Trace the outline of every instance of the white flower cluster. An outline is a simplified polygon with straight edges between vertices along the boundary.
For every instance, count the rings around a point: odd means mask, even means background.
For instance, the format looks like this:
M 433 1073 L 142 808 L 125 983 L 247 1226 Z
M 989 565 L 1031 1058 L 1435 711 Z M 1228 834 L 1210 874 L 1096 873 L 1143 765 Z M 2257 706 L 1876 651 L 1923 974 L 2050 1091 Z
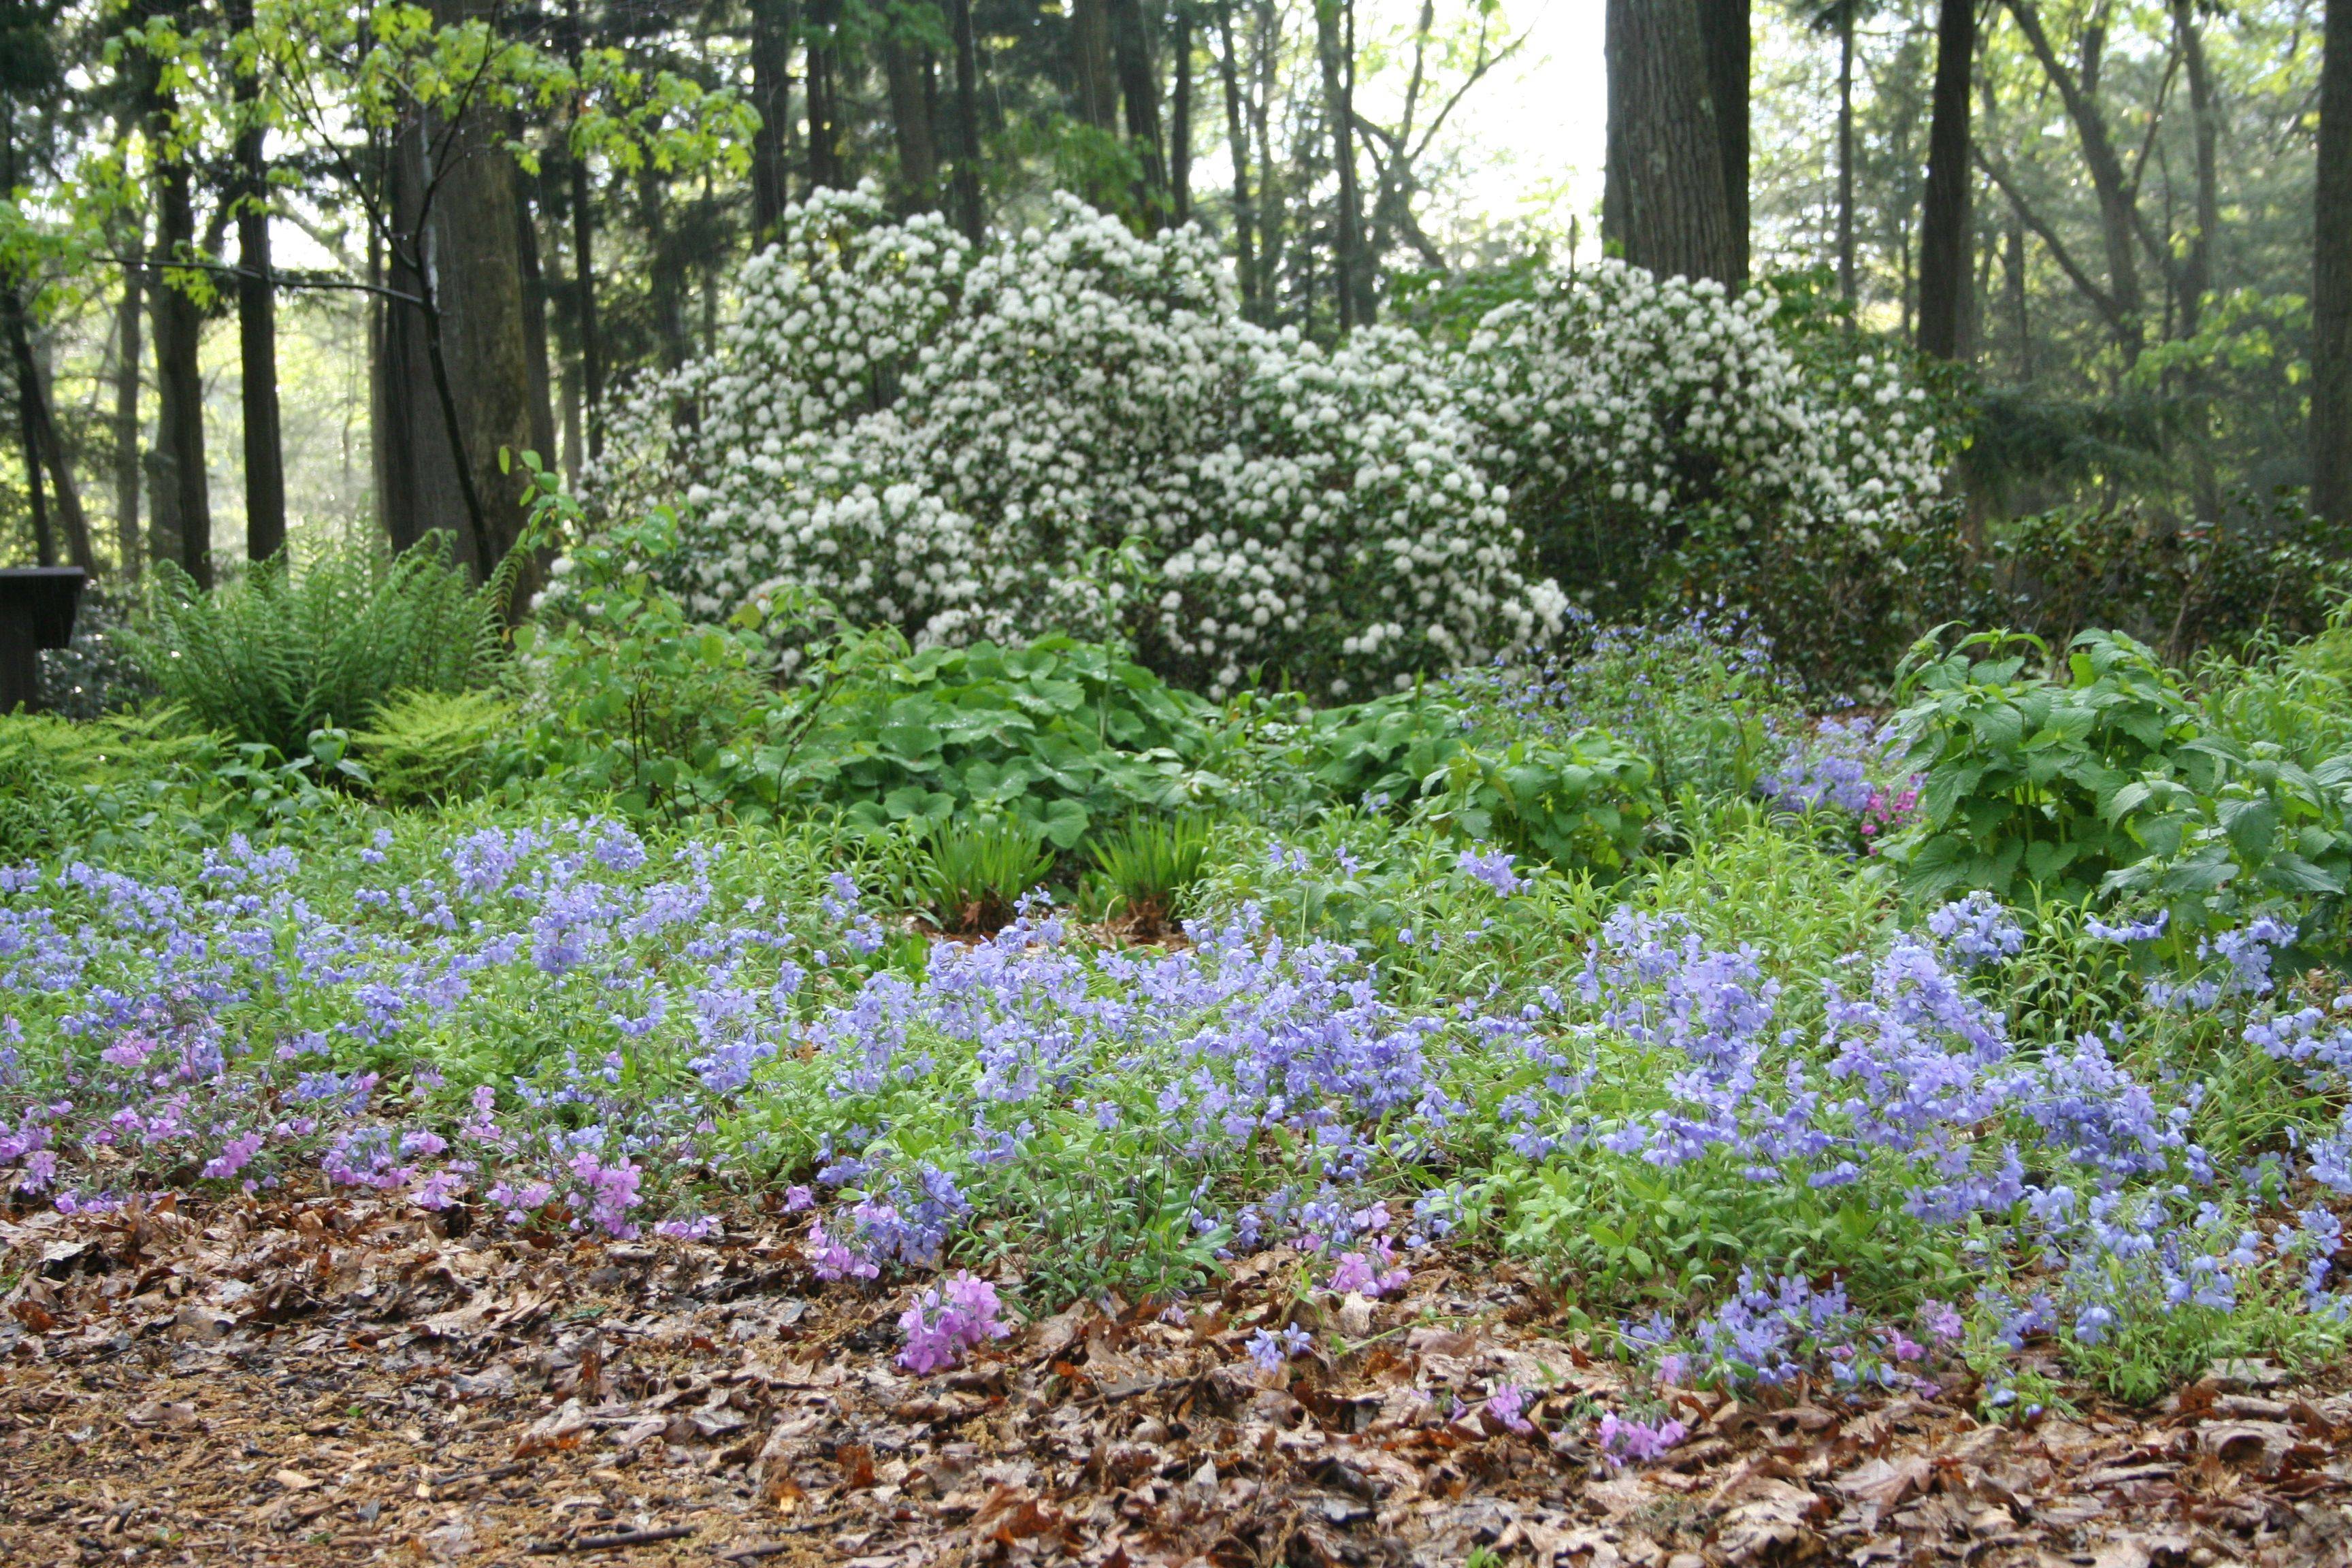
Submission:
M 1770 302 L 1613 267 L 1546 279 L 1535 299 L 1494 311 L 1465 353 L 1391 328 L 1359 331 L 1334 352 L 1240 319 L 1212 239 L 1194 228 L 1143 238 L 1068 197 L 1050 222 L 975 251 L 935 215 L 893 220 L 875 189 L 822 192 L 788 216 L 784 238 L 746 266 L 740 313 L 712 358 L 640 387 L 614 416 L 608 461 L 589 477 L 590 505 L 607 513 L 680 498 L 682 555 L 670 571 L 698 613 L 716 616 L 786 583 L 823 594 L 854 620 L 898 625 L 920 645 L 1024 637 L 1051 630 L 1128 637 L 1156 668 L 1221 694 L 1258 666 L 1344 696 L 1539 642 L 1561 626 L 1568 596 L 1531 573 L 1509 486 L 1595 477 L 1654 511 L 1704 508 L 1740 526 L 1766 513 L 1794 527 L 1877 528 L 1934 494 L 1934 447 L 1891 363 L 1827 396 L 1771 330 Z
M 1446 358 L 1408 332 L 1364 332 L 1337 353 L 1240 320 L 1210 238 L 1192 229 L 1144 239 L 1069 199 L 1046 228 L 1013 235 L 978 256 L 935 216 L 894 221 L 873 190 L 822 192 L 789 217 L 784 239 L 746 267 L 741 313 L 712 359 L 638 389 L 613 418 L 610 460 L 590 479 L 591 502 L 607 512 L 682 496 L 680 587 L 699 614 L 719 615 L 782 582 L 821 592 L 853 618 L 895 624 L 926 645 L 1061 631 L 1129 636 L 1153 665 L 1220 692 L 1262 665 L 1344 693 L 1519 647 L 1558 627 L 1564 599 L 1518 575 L 1521 545 L 1447 378 Z
M 1714 281 L 1663 279 L 1617 261 L 1538 279 L 1532 299 L 1499 306 L 1482 321 L 1462 361 L 1458 381 L 1474 416 L 1491 433 L 1504 473 L 1524 487 L 1605 486 L 1609 499 L 1701 531 L 1739 535 L 1773 528 L 1801 541 L 1822 530 L 1841 530 L 1869 552 L 1917 525 L 1940 490 L 1940 437 L 1925 413 L 1926 395 L 1891 357 L 1858 356 L 1831 378 L 1806 365 L 1773 321 L 1780 302 L 1760 288 L 1733 297 Z

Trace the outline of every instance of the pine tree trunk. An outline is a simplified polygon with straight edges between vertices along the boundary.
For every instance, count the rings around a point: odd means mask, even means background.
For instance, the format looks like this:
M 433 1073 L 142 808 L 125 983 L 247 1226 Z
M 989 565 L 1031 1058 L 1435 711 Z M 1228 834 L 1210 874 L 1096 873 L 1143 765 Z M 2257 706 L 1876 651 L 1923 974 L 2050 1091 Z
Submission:
M 1192 153 L 1192 39 L 1191 15 L 1180 5 L 1174 16 L 1171 30 L 1171 49 L 1174 56 L 1170 155 L 1171 205 L 1172 220 L 1179 227 L 1191 221 L 1191 178 Z
M 1070 41 L 1075 106 L 1079 119 L 1086 124 L 1103 131 L 1115 131 L 1118 120 L 1117 89 L 1112 59 L 1111 32 L 1107 0 L 1072 0 L 1070 10 Z
M 35 397 L 33 407 L 37 423 L 44 464 L 48 474 L 68 562 L 95 578 L 98 568 L 89 528 L 73 470 L 72 458 L 56 419 L 53 378 L 46 348 L 34 343 L 27 335 L 26 351 L 33 365 Z
M 810 10 L 811 29 L 806 47 L 806 87 L 809 131 L 808 175 L 811 187 L 847 188 L 851 184 L 844 142 L 843 115 L 838 88 L 839 23 L 842 12 L 841 0 L 815 0 Z
M 547 462 L 554 462 L 556 438 L 547 309 L 547 286 L 542 268 L 531 182 L 518 164 L 512 167 L 517 251 L 520 279 L 531 450 Z
M 1750 79 L 1752 54 L 1752 33 L 1749 0 L 1701 0 L 1700 19 L 1706 58 L 1709 102 L 1715 123 L 1725 184 L 1727 209 L 1734 244 L 1734 273 L 1727 281 L 1736 287 L 1746 282 L 1749 273 Z
M 1155 231 L 1164 226 L 1168 214 L 1168 176 L 1160 142 L 1157 75 L 1153 68 L 1139 0 L 1108 0 L 1107 6 L 1113 55 L 1123 102 L 1126 134 L 1139 159 L 1140 176 L 1137 195 L 1148 228 Z
M 1339 327 L 1343 332 L 1370 322 L 1364 272 L 1361 207 L 1355 164 L 1352 101 L 1352 7 L 1342 0 L 1316 0 L 1318 47 L 1325 90 L 1325 110 L 1330 128 L 1330 149 L 1337 177 L 1337 208 L 1334 230 L 1334 281 Z
M 136 584 L 142 578 L 141 521 L 141 366 L 143 354 L 142 319 L 145 268 L 134 265 L 124 268 L 122 298 L 118 307 L 113 470 L 119 568 L 126 581 Z M 142 249 L 145 240 L 143 217 L 131 245 L 131 255 Z
M 2329 0 L 2326 23 L 2315 206 L 2315 232 L 2313 291 L 2314 372 L 2310 420 L 2313 508 L 2321 517 L 2339 525 L 2352 526 L 2352 0 Z
M 593 215 L 591 174 L 585 156 L 568 151 L 574 268 L 574 301 L 585 405 L 587 453 L 593 462 L 603 451 L 604 390 L 603 365 L 593 258 Z M 585 39 L 578 0 L 566 0 L 566 41 L 569 59 L 577 72 Z M 784 197 L 781 168 L 775 173 L 777 210 L 780 216 Z
M 982 243 L 984 234 L 980 171 L 981 151 L 978 106 L 978 65 L 976 41 L 969 0 L 947 0 L 955 54 L 954 126 L 957 144 L 952 189 L 957 226 L 975 248 Z
M 1854 218 L 1855 195 L 1853 79 L 1854 31 L 1853 0 L 1844 0 L 1840 15 L 1840 99 L 1838 119 L 1838 188 L 1837 238 L 1838 270 L 1842 298 L 1850 304 L 1857 300 Z
M 1604 243 L 1629 262 L 1662 277 L 1709 278 L 1731 286 L 1738 278 L 1738 255 L 1718 137 L 1706 85 L 1707 70 L 1696 0 L 1608 0 L 1607 35 L 1609 146 L 1603 210 Z
M 257 118 L 259 84 L 254 71 L 239 69 L 233 84 L 233 98 L 243 123 L 236 135 L 234 195 L 240 254 L 236 292 L 242 381 L 243 451 L 246 469 L 247 557 L 257 564 L 280 552 L 286 542 L 286 498 L 276 350 L 275 287 L 271 259 L 263 130 Z M 224 0 L 224 16 L 232 33 L 249 35 L 254 25 L 252 0 Z
M 1969 276 L 1969 215 L 1971 79 L 1975 46 L 1975 0 L 1941 0 L 1932 100 L 1929 155 L 1920 244 L 1918 347 L 1925 353 L 1948 360 L 1959 358 L 1961 324 Z
M 917 46 L 892 37 L 884 41 L 883 53 L 898 164 L 901 211 L 911 212 L 933 211 L 938 204 L 938 163 L 924 59 Z
M 211 523 L 205 442 L 203 387 L 199 360 L 201 317 L 195 300 L 167 279 L 159 279 L 156 311 L 156 356 L 160 406 L 158 446 L 175 494 L 170 510 L 181 564 L 201 588 L 212 586 Z M 194 248 L 195 235 L 189 168 L 184 160 L 168 155 L 158 168 L 158 253 L 165 265 Z
M 2196 195 L 2195 229 L 2179 264 L 2178 281 L 2181 307 L 2180 337 L 2194 337 L 2200 330 L 2205 300 L 2212 287 L 2212 249 L 2220 228 L 2218 189 L 2218 117 L 2210 66 L 2190 0 L 2172 0 L 2175 24 L 2185 58 L 2189 87 L 2195 160 Z
M 791 111 L 791 10 L 788 0 L 751 0 L 752 90 L 752 106 L 761 121 L 752 142 L 753 247 L 763 246 L 777 237 L 789 197 L 786 145 Z
M 1232 21 L 1232 0 L 1219 0 L 1217 16 L 1221 50 L 1219 62 L 1234 182 L 1234 222 L 1238 289 L 1244 317 L 1256 321 L 1263 319 L 1255 247 L 1255 223 L 1249 176 L 1249 140 L 1239 86 L 1239 72 Z

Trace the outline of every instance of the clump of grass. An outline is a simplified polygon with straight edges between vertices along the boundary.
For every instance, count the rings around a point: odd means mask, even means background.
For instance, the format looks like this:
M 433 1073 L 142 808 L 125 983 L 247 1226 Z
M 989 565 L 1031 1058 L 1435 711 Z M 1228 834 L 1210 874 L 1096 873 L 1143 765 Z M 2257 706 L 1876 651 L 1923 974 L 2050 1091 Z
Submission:
M 991 817 L 944 825 L 930 836 L 916 876 L 917 889 L 934 921 L 942 931 L 959 934 L 987 934 L 1000 929 L 1013 919 L 1019 900 L 1052 869 L 1054 858 L 1035 828 L 1017 821 Z
M 1095 838 L 1090 850 L 1100 878 L 1109 891 L 1108 914 L 1125 921 L 1132 936 L 1148 941 L 1163 934 L 1192 910 L 1194 891 L 1202 880 L 1209 845 L 1211 821 L 1199 814 L 1184 813 L 1173 816 L 1136 818 Z

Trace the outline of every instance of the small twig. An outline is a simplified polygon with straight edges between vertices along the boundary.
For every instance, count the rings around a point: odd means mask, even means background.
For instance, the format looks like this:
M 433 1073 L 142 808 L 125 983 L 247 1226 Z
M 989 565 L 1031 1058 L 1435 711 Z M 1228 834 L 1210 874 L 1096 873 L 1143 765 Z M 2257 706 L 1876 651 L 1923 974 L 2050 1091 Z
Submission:
M 719 1553 L 719 1562 L 749 1562 L 777 1555 L 793 1549 L 795 1543 L 790 1541 L 772 1541 L 739 1548 Z M 832 1528 L 838 1521 L 827 1520 L 782 1528 L 787 1535 L 805 1534 Z
M 653 1543 L 693 1535 L 696 1527 L 689 1525 L 674 1525 L 650 1529 L 583 1537 L 566 1541 L 530 1542 L 525 1548 L 526 1554 L 541 1555 L 563 1554 Z

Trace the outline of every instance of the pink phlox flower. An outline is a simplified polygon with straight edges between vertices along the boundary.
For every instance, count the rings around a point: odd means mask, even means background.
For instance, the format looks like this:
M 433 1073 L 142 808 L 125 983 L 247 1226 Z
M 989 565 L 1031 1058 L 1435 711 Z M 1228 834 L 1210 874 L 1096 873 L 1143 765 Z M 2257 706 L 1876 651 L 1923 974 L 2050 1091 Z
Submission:
M 1528 1392 L 1517 1384 L 1506 1383 L 1496 1386 L 1490 1393 L 1485 1404 L 1486 1411 L 1508 1430 L 1524 1435 L 1534 1432 L 1535 1427 L 1524 1415 Z
M 899 1325 L 908 1341 L 898 1358 L 900 1364 L 922 1376 L 957 1365 L 964 1354 L 991 1340 L 1009 1335 L 1012 1327 L 1000 1320 L 1001 1304 L 992 1284 L 966 1271 L 960 1271 L 941 1287 L 925 1290 L 900 1317 Z
M 1683 1421 L 1670 1420 L 1656 1425 L 1621 1420 L 1612 1411 L 1601 1416 L 1595 1441 L 1604 1460 L 1613 1468 L 1621 1468 L 1629 1463 L 1644 1463 L 1658 1460 L 1685 1438 L 1688 1431 Z

